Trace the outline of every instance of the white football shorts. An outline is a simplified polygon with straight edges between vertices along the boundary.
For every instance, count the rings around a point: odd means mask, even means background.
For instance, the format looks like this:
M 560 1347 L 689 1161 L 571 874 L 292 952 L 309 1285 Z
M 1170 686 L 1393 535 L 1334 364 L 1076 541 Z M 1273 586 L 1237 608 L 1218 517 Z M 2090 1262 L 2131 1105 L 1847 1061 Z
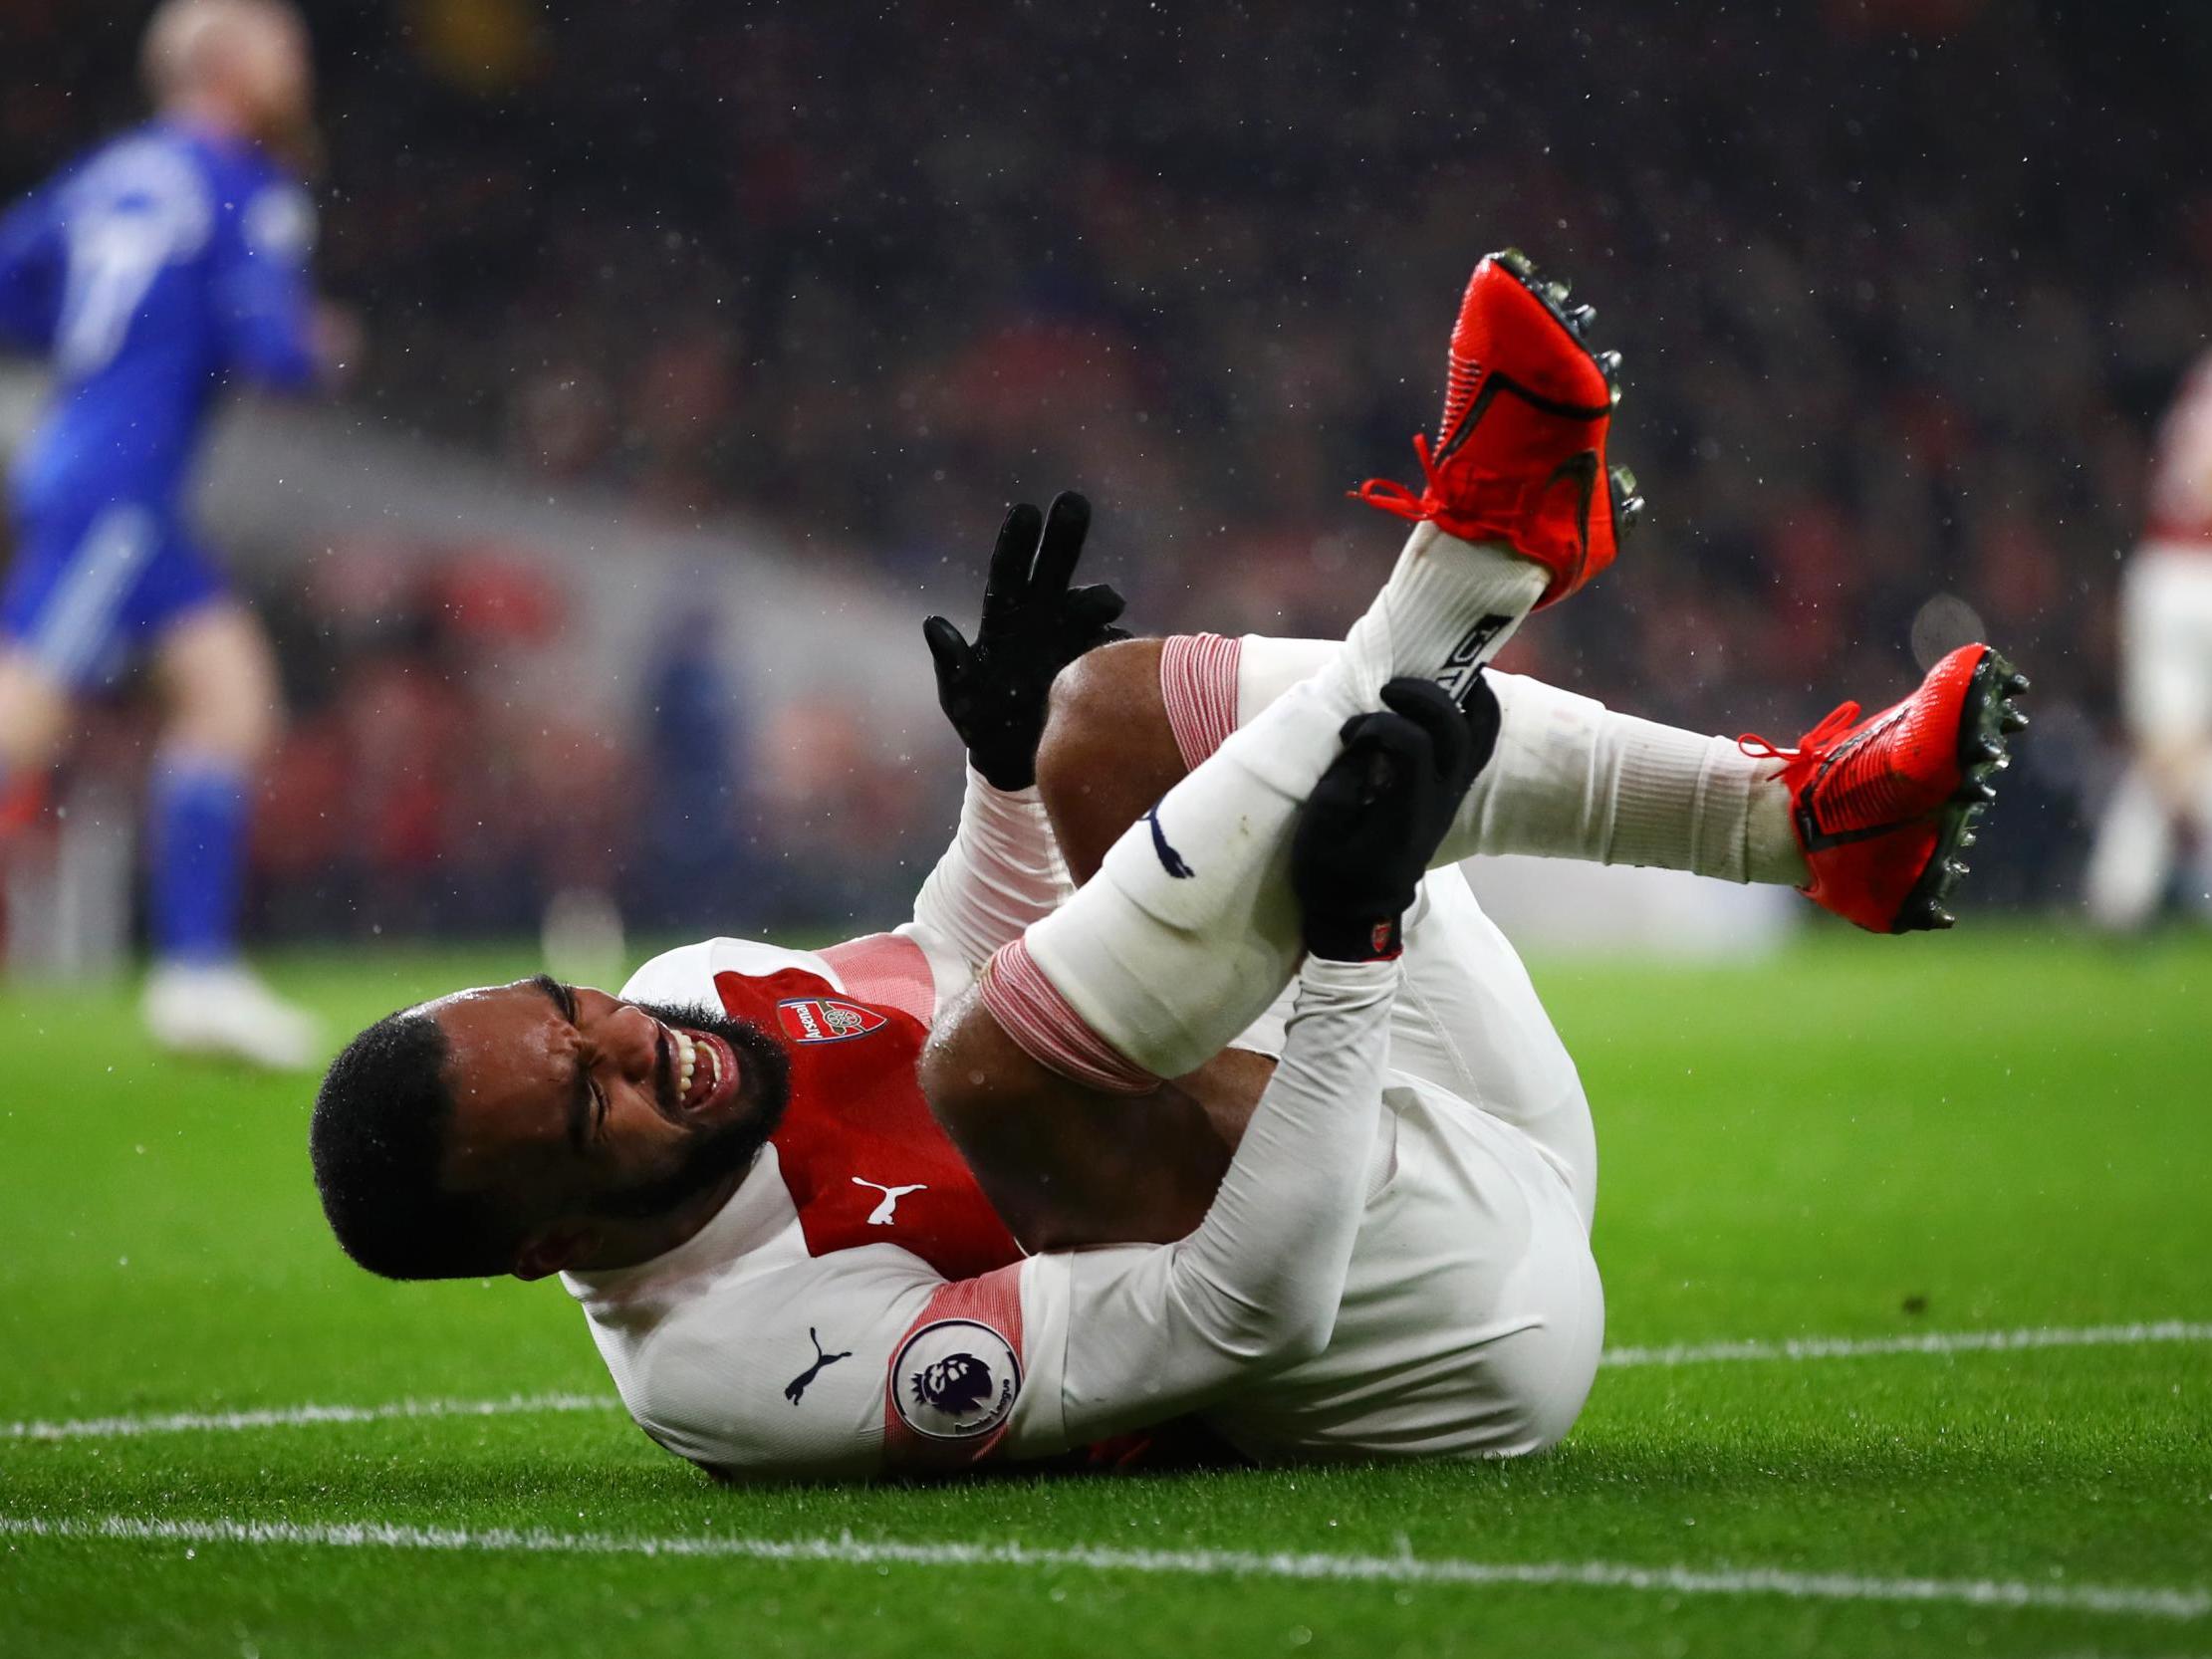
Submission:
M 2131 560 L 2123 577 L 2120 612 L 2121 676 L 2125 718 L 2136 740 L 2151 744 L 2212 740 L 2212 547 L 2151 543 Z

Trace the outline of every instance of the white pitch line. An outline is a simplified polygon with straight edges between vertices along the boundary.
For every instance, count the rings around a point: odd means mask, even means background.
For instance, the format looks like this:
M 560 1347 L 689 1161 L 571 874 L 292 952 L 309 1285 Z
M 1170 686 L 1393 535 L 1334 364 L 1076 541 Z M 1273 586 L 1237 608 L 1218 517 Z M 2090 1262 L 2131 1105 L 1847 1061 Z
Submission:
M 1611 1348 L 1600 1355 L 1600 1367 L 1670 1367 L 1722 1362 L 1797 1361 L 1903 1355 L 1942 1355 L 2080 1347 L 2212 1342 L 2212 1323 L 2167 1320 L 2088 1327 L 2031 1327 L 2009 1330 L 1938 1332 L 1870 1338 L 1799 1338 Z M 0 1423 L 0 1440 L 63 1441 L 201 1431 L 227 1431 L 358 1423 L 413 1418 L 476 1417 L 617 1409 L 620 1402 L 609 1394 L 545 1393 L 483 1400 L 409 1399 L 369 1406 L 312 1404 L 221 1412 L 189 1412 Z
M 113 1517 L 79 1521 L 0 1516 L 0 1537 L 31 1540 L 93 1540 L 122 1541 L 742 1559 L 879 1566 L 1064 1568 L 1108 1573 L 1454 1586 L 1570 1586 L 1693 1595 L 1772 1596 L 1806 1600 L 1945 1604 L 2006 1609 L 2039 1609 L 2187 1621 L 2212 1614 L 2212 1590 L 1973 1579 L 1887 1578 L 1756 1568 L 1707 1568 L 1595 1561 L 1488 1561 L 1396 1555 L 1026 1546 L 1018 1543 L 909 1542 L 831 1538 L 777 1540 L 687 1535 L 648 1537 L 497 1529 L 474 1531 L 371 1522 L 320 1524 Z
M 570 1393 L 545 1393 L 479 1400 L 403 1400 L 370 1406 L 317 1404 L 208 1413 L 188 1412 L 52 1421 L 32 1420 L 0 1424 L 0 1439 L 55 1441 L 85 1438 L 109 1438 L 195 1431 L 229 1431 L 425 1418 L 476 1417 L 612 1409 L 620 1403 L 609 1395 Z
M 1598 1363 L 1606 1367 L 1671 1366 L 1737 1361 L 1794 1361 L 1915 1354 L 1935 1355 L 2073 1347 L 2212 1342 L 2212 1323 L 2167 1320 L 2076 1328 L 2032 1327 L 2009 1330 L 1938 1332 L 1866 1338 L 1798 1338 L 1779 1340 L 1743 1340 L 1647 1347 L 1623 1347 L 1604 1350 Z

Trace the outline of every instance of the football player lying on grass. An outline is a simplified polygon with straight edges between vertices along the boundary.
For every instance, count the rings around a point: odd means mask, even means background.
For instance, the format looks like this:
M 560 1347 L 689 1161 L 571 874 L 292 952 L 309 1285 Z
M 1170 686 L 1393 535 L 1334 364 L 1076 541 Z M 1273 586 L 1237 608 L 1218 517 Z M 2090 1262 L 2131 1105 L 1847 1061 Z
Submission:
M 1863 722 L 1847 704 L 1791 752 L 1673 731 L 1482 665 L 1532 608 L 1567 596 L 1610 562 L 1630 485 L 1604 470 L 1610 368 L 1516 255 L 1478 265 L 1456 327 L 1441 443 L 1420 443 L 1426 490 L 1365 492 L 1417 526 L 1372 605 L 1343 643 L 1120 638 L 1111 590 L 1070 587 L 1089 516 L 1079 497 L 1008 515 L 973 645 L 938 617 L 925 625 L 946 710 L 968 746 L 971 773 L 957 836 L 899 929 L 813 952 L 713 938 L 649 961 L 616 996 L 541 978 L 445 997 L 369 1027 L 331 1066 L 312 1124 L 314 1171 L 336 1236 L 361 1265 L 395 1278 L 564 1274 L 633 1418 L 665 1448 L 725 1475 L 861 1477 L 1058 1456 L 1194 1419 L 1239 1454 L 1262 1459 L 1530 1453 L 1558 1441 L 1578 1416 L 1600 1350 L 1603 1300 L 1589 1244 L 1596 1148 L 1585 1091 L 1520 963 L 1452 865 L 1475 852 L 1539 852 L 1792 884 L 1869 928 L 1931 926 L 2021 685 L 1985 646 L 1955 652 L 1901 705 Z

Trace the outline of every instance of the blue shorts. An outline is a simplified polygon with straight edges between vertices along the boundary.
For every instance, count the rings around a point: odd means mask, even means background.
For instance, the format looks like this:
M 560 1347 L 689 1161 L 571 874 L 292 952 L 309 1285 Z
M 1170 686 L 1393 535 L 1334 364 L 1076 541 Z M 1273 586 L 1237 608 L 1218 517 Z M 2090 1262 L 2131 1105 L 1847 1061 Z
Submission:
M 123 501 L 106 504 L 89 514 L 44 517 L 17 523 L 16 553 L 0 596 L 0 638 L 25 652 L 69 689 L 86 690 L 107 682 L 127 666 L 179 615 L 228 592 L 224 578 L 195 544 L 174 508 Z

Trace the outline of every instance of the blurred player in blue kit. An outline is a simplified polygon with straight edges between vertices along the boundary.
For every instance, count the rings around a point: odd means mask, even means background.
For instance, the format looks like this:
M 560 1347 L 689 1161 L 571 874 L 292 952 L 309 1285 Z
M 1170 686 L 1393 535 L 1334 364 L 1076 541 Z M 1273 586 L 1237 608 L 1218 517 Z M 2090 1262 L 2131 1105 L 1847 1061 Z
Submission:
M 309 38 L 299 14 L 280 0 L 167 0 L 146 27 L 141 62 L 155 117 L 75 161 L 0 219 L 0 341 L 48 356 L 55 383 L 39 429 L 15 457 L 9 487 L 14 556 L 0 597 L 0 789 L 18 786 L 50 764 L 70 735 L 75 707 L 136 660 L 148 661 L 168 714 L 149 792 L 151 967 L 142 1008 L 150 1032 L 162 1045 L 290 1068 L 308 1064 L 318 1043 L 313 1022 L 246 969 L 236 933 L 253 775 L 281 727 L 281 694 L 269 638 L 197 541 L 184 500 L 189 471 L 217 393 L 232 378 L 283 391 L 303 391 L 339 368 L 350 354 L 346 319 L 315 302 L 309 272 L 315 216 L 302 180 L 316 157 Z

